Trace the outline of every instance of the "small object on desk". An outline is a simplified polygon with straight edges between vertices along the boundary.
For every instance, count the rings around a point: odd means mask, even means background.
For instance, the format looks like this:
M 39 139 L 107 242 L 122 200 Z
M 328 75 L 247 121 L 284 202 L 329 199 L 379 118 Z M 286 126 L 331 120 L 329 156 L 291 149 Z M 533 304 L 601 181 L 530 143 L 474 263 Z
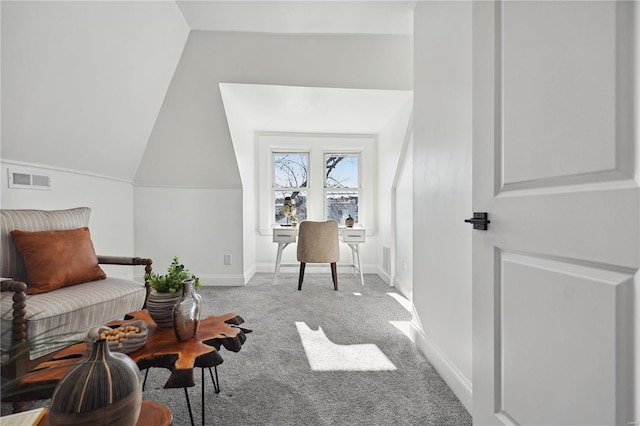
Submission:
M 282 224 L 279 226 L 286 227 L 291 227 L 294 225 L 290 224 Z
M 354 219 L 350 214 L 345 220 L 345 226 L 349 228 L 352 228 L 354 225 Z
M 4 426 L 34 426 L 38 425 L 40 421 L 45 415 L 47 411 L 47 408 L 39 408 L 31 410 L 9 415 L 0 417 L 0 424 Z

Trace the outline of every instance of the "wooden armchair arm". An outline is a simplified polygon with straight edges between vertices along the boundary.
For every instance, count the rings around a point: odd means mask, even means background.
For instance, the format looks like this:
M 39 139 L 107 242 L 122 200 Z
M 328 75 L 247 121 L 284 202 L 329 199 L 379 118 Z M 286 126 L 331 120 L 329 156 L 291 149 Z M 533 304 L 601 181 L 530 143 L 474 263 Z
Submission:
M 26 294 L 27 284 L 23 282 L 19 281 L 15 281 L 11 279 L 0 281 L 0 287 L 1 291 L 22 292 Z
M 126 265 L 145 265 L 145 273 L 150 273 L 152 269 L 152 260 L 144 258 L 136 257 L 116 256 L 98 255 L 98 263 L 103 264 Z
M 4 292 L 13 292 L 12 301 L 13 299 L 12 310 L 12 329 L 11 331 L 12 345 L 10 349 L 9 356 L 11 359 L 15 359 L 23 352 L 27 346 L 27 329 L 25 315 L 26 315 L 27 285 L 26 283 L 9 279 L 0 282 L 0 290 Z M 28 371 L 28 362 L 26 366 L 21 364 L 14 366 L 13 374 L 26 374 Z
M 152 260 L 147 258 L 133 257 L 119 256 L 97 255 L 98 259 L 98 263 L 102 264 L 125 265 L 145 265 L 145 275 L 152 273 Z M 147 302 L 151 289 L 149 282 L 145 278 L 145 283 L 146 293 L 145 300 L 143 308 L 146 308 Z

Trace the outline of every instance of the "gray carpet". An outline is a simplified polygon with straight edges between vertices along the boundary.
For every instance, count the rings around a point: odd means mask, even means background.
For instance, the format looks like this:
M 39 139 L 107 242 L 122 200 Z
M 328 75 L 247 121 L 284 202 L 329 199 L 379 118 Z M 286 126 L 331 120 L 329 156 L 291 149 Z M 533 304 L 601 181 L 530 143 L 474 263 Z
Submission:
M 245 319 L 244 327 L 252 330 L 240 352 L 233 353 L 221 348 L 224 363 L 218 367 L 221 389 L 219 394 L 214 393 L 209 375 L 205 376 L 206 424 L 222 425 L 472 425 L 471 417 L 437 373 L 407 336 L 392 325 L 389 321 L 410 321 L 411 315 L 398 302 L 385 293 L 396 292 L 375 275 L 365 275 L 365 287 L 360 286 L 359 278 L 349 274 L 340 274 L 340 291 L 333 291 L 330 274 L 307 274 L 302 291 L 297 291 L 297 274 L 280 274 L 277 285 L 272 285 L 273 274 L 257 274 L 246 287 L 204 287 L 199 290 L 204 299 L 203 315 L 236 312 Z M 375 344 L 398 369 L 391 371 L 311 371 L 295 324 L 303 320 L 313 331 L 321 327 L 329 340 L 337 345 Z M 183 389 L 162 389 L 169 372 L 162 369 L 151 369 L 143 397 L 170 406 L 176 426 L 190 424 Z M 188 389 L 196 423 L 201 424 L 201 409 L 200 374 L 196 373 L 196 387 Z M 45 400 L 32 405 L 47 405 Z

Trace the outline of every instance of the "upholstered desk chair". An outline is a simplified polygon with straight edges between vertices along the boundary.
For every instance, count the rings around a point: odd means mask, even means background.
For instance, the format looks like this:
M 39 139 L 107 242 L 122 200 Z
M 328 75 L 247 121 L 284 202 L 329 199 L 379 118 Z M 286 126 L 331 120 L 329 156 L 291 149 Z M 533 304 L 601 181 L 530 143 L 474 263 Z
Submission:
M 301 291 L 305 268 L 307 263 L 329 263 L 331 266 L 332 277 L 335 290 L 338 290 L 337 269 L 337 262 L 339 259 L 339 249 L 338 226 L 337 222 L 330 220 L 325 222 L 303 221 L 299 226 L 299 231 L 297 249 L 297 258 L 300 263 L 299 284 L 297 289 Z

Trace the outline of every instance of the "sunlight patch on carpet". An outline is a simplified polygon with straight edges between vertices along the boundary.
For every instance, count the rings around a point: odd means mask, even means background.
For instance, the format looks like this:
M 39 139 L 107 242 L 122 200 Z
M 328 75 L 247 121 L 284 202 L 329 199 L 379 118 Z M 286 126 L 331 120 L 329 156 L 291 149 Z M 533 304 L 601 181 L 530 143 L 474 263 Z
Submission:
M 403 308 L 410 312 L 412 311 L 412 305 L 410 301 L 404 297 L 397 293 L 385 293 L 395 299 L 400 303 Z
M 404 334 L 411 339 L 411 334 L 410 330 L 411 326 L 411 321 L 390 321 L 390 325 L 391 324 Z
M 355 292 L 352 294 L 356 296 L 361 296 L 362 294 L 363 293 Z
M 311 369 L 315 371 L 373 371 L 396 370 L 396 367 L 375 344 L 338 345 L 330 341 L 319 326 L 317 331 L 310 329 L 306 322 L 295 322 L 296 326 L 302 342 Z

